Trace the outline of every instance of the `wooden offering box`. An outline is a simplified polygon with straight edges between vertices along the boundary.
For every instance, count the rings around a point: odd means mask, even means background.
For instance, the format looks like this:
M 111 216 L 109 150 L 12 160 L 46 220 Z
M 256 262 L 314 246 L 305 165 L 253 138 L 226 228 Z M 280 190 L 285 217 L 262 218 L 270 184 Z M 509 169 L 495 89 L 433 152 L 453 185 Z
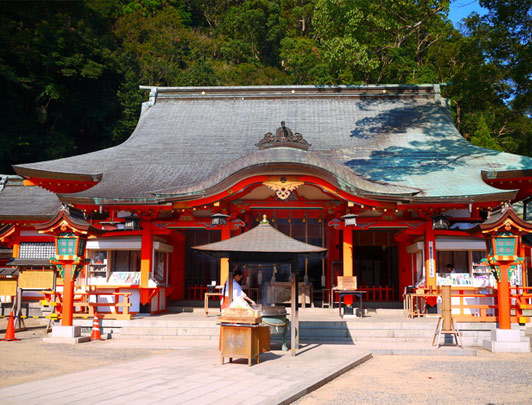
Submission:
M 220 327 L 220 347 L 222 364 L 224 364 L 224 358 L 228 356 L 231 363 L 233 358 L 247 358 L 249 367 L 252 365 L 252 359 L 255 358 L 258 364 L 260 360 L 260 354 L 270 350 L 270 326 L 260 325 L 262 318 L 258 312 L 249 308 L 230 308 L 223 310 L 222 315 L 218 320 Z
M 228 356 L 231 363 L 233 358 L 248 358 L 248 366 L 252 366 L 252 359 L 255 358 L 257 365 L 260 361 L 260 354 L 266 352 L 270 351 L 270 327 L 266 325 L 222 324 L 220 327 L 220 341 L 221 361 L 224 365 L 224 358 Z

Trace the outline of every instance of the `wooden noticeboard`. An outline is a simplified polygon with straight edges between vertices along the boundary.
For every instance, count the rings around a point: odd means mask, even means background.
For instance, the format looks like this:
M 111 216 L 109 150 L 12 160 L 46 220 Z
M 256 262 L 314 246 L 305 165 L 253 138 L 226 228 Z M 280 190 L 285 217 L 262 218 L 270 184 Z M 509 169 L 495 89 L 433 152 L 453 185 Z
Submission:
M 4 280 L 0 280 L 0 296 L 16 296 L 17 294 L 17 280 L 11 279 L 2 279 Z
M 21 271 L 19 275 L 19 287 L 22 289 L 42 289 L 44 290 L 49 289 L 53 289 L 55 286 L 55 271 Z
M 338 290 L 357 290 L 357 277 L 355 276 L 338 276 L 338 286 L 335 288 Z

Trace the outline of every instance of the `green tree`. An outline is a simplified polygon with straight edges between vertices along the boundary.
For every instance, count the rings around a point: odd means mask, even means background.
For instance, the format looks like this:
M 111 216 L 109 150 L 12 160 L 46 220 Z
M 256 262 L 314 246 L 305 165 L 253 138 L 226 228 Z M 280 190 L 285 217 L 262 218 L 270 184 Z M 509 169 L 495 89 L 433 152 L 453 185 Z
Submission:
M 0 2 L 0 88 L 3 95 L 0 102 L 0 118 L 3 124 L 0 130 L 0 153 L 1 171 L 10 173 L 12 164 L 54 158 L 100 149 L 112 139 L 112 126 L 120 112 L 120 104 L 116 92 L 123 79 L 114 53 L 115 44 L 110 34 L 110 22 L 81 2 L 51 2 L 26 2 L 23 7 L 17 2 Z
M 532 2 L 528 0 L 481 0 L 479 4 L 488 9 L 488 13 L 483 17 L 473 17 L 469 19 L 468 26 L 471 30 L 484 36 L 482 43 L 485 48 L 485 53 L 491 61 L 497 65 L 505 74 L 505 79 L 508 85 L 506 96 L 511 99 L 510 104 L 512 109 L 520 111 L 530 116 L 532 115 Z
M 217 28 L 217 36 L 220 49 L 225 60 L 237 63 L 257 61 L 266 66 L 276 66 L 279 61 L 279 54 L 280 42 L 284 36 L 286 22 L 280 17 L 281 9 L 276 1 L 262 0 L 248 0 L 237 6 L 231 7 L 223 20 Z
M 446 22 L 442 20 L 448 10 L 449 2 L 445 0 L 415 1 L 393 0 L 366 1 L 362 0 L 318 0 L 313 18 L 313 25 L 325 51 L 325 55 L 331 67 L 333 75 L 338 83 L 396 83 L 419 82 L 419 77 L 409 73 L 419 69 L 425 62 L 425 55 L 434 44 L 445 39 L 445 29 Z
M 332 83 L 333 79 L 329 72 L 330 71 L 328 63 L 324 60 L 323 51 L 316 40 L 305 37 L 285 37 L 281 42 L 280 56 L 282 60 L 281 63 L 285 71 L 290 74 L 292 83 L 297 84 L 327 84 Z

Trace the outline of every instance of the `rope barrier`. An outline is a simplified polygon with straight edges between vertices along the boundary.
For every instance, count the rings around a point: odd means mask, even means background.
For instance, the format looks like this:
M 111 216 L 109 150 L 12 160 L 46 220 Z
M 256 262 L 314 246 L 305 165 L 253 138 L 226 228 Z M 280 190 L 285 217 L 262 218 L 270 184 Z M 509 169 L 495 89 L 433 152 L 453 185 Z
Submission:
M 15 314 L 14 318 L 29 319 L 57 319 L 61 317 L 56 314 L 52 314 L 54 315 L 42 316 L 22 316 L 24 315 L 16 316 Z M 0 319 L 3 318 L 9 318 L 9 315 L 0 315 Z

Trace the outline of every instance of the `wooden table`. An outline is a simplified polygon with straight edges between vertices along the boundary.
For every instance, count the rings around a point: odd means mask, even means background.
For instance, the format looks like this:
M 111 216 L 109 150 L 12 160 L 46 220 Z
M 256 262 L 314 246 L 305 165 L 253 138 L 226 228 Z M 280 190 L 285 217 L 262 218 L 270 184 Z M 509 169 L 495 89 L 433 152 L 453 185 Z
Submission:
M 205 317 L 208 317 L 209 302 L 209 298 L 212 297 L 222 297 L 223 295 L 221 291 L 222 290 L 222 286 L 208 286 L 208 292 L 204 293 L 204 307 Z M 221 300 L 219 300 L 219 309 L 221 312 Z M 214 292 L 214 290 L 218 290 L 218 292 Z
M 260 354 L 270 351 L 270 327 L 266 325 L 238 324 L 220 324 L 220 339 L 219 346 L 221 353 L 221 361 L 224 365 L 224 358 L 228 356 L 231 363 L 233 358 L 248 358 L 248 366 L 252 366 L 252 359 L 256 358 L 256 364 L 260 363 Z
M 405 299 L 405 306 L 406 304 L 405 312 L 407 313 L 408 317 L 413 318 L 417 316 L 421 317 L 422 316 L 426 315 L 426 305 L 422 310 L 420 300 L 428 298 L 436 298 L 440 296 L 440 294 L 434 293 L 419 293 L 415 292 L 417 293 L 412 293 L 406 294 Z
M 344 296 L 354 296 L 358 297 L 359 303 L 359 315 L 362 319 L 363 315 L 363 294 L 366 294 L 366 291 L 358 290 L 343 290 L 333 289 L 333 293 L 337 293 L 339 296 L 339 314 L 341 318 L 343 318 L 342 309 L 344 305 L 343 300 L 344 300 Z M 345 308 L 344 311 L 345 313 Z

